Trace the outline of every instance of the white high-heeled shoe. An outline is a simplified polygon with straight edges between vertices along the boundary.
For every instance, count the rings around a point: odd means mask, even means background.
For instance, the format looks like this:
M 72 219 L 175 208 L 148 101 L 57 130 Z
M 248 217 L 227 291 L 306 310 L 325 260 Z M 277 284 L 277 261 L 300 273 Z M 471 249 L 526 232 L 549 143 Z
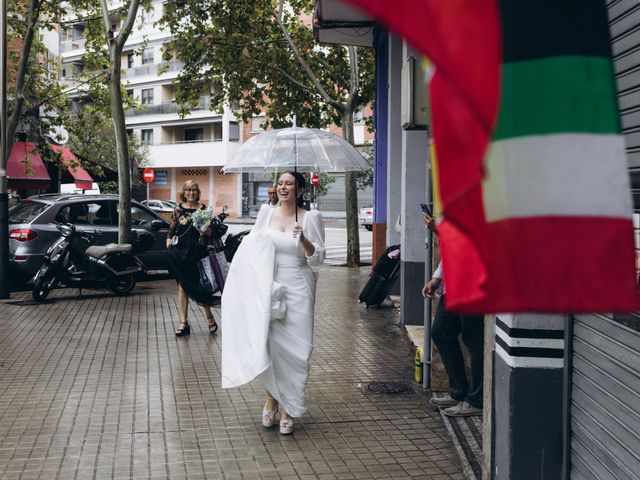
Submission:
M 266 409 L 267 408 L 263 408 L 262 417 L 262 423 L 263 427 L 268 428 L 273 426 L 276 420 L 276 416 L 278 412 L 278 406 L 276 403 L 275 409 L 271 411 Z
M 280 433 L 284 435 L 288 435 L 293 433 L 294 427 L 294 422 L 293 418 L 281 418 L 279 425 Z

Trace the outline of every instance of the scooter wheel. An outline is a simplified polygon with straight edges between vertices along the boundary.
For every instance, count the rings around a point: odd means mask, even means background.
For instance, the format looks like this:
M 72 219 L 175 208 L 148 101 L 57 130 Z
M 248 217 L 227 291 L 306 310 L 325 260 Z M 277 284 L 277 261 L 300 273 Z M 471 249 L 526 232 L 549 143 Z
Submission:
M 50 292 L 52 288 L 55 281 L 55 273 L 51 270 L 46 270 L 43 274 L 38 276 L 37 280 L 35 281 L 34 286 L 32 292 L 32 298 L 36 301 L 44 301 Z
M 110 288 L 114 293 L 119 294 L 125 294 L 131 292 L 135 286 L 136 282 L 135 278 L 133 274 L 130 274 L 122 276 L 114 277 L 111 282 Z

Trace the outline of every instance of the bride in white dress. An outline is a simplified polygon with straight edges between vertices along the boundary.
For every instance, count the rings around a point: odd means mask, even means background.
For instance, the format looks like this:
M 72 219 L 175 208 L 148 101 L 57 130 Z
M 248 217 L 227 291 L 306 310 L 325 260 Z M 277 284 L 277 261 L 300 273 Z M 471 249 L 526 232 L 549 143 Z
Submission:
M 321 215 L 317 210 L 307 211 L 299 207 L 299 200 L 306 184 L 303 176 L 296 172 L 285 172 L 279 177 L 277 189 L 281 207 L 273 208 L 268 205 L 262 207 L 251 233 L 244 239 L 233 260 L 222 299 L 222 387 L 229 388 L 244 384 L 257 377 L 268 391 L 261 421 L 266 428 L 275 424 L 278 407 L 280 411 L 280 433 L 287 434 L 293 433 L 293 417 L 298 417 L 306 412 L 306 385 L 309 374 L 309 360 L 313 347 L 313 328 L 316 279 L 317 274 L 309 265 L 319 265 L 324 259 L 324 229 Z

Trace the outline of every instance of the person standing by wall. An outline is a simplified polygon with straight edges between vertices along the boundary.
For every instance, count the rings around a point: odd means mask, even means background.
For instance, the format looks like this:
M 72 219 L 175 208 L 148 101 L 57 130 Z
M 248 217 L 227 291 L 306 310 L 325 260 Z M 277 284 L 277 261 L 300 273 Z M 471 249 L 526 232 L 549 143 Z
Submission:
M 449 381 L 449 393 L 443 397 L 434 397 L 430 400 L 431 404 L 443 410 L 444 415 L 455 417 L 463 417 L 477 415 L 482 415 L 483 391 L 484 345 L 484 319 L 482 315 L 462 315 L 451 311 L 446 308 L 446 295 L 442 262 L 440 262 L 433 275 L 432 279 L 426 283 L 422 289 L 423 297 L 432 299 L 437 291 L 442 292 L 437 308 L 432 327 L 432 338 L 441 356 Z M 470 353 L 471 367 L 471 376 L 470 381 L 466 377 L 464 358 L 459 340 L 459 335 Z M 423 216 L 426 227 L 435 232 L 435 220 L 425 212 Z

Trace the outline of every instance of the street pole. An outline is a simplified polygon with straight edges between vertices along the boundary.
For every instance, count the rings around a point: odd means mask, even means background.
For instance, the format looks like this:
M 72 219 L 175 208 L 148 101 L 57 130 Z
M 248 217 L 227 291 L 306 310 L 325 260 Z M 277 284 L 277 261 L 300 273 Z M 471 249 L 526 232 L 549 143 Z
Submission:
M 6 299 L 10 298 L 9 280 L 9 273 L 8 202 L 7 175 L 7 115 L 6 102 L 7 80 L 6 76 L 7 72 L 7 5 L 6 0 L 0 0 L 0 85 L 1 89 L 0 100 L 0 299 Z

